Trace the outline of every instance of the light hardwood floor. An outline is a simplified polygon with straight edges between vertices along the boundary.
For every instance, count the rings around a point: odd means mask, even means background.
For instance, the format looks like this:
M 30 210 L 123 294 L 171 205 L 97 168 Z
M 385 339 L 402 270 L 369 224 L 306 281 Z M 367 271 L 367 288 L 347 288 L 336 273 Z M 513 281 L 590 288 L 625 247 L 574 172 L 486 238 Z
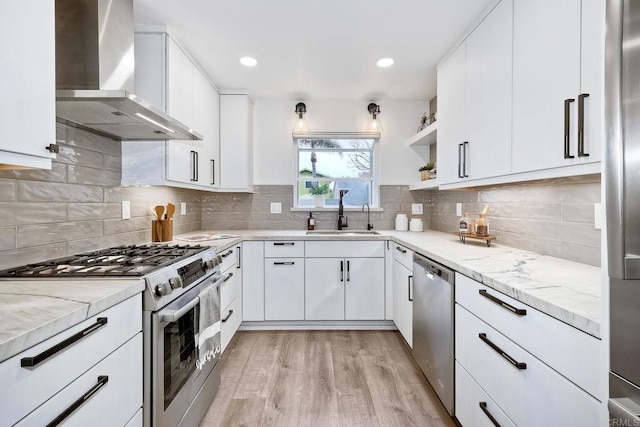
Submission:
M 412 358 L 411 352 L 397 331 L 239 331 L 222 356 L 222 384 L 212 405 L 200 427 L 229 426 L 427 426 L 455 426 Z

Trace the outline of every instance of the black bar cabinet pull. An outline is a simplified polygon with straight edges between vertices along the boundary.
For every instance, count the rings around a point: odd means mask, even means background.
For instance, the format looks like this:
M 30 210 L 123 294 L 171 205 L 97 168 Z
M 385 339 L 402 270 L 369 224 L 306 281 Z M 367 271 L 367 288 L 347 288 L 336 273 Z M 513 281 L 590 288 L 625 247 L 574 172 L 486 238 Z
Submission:
M 410 276 L 412 275 L 408 276 L 408 299 L 409 301 L 413 301 L 413 299 L 411 293 L 411 284 L 413 277 L 414 276 Z
M 229 318 L 230 318 L 234 311 L 233 310 L 229 310 L 229 312 L 226 317 L 225 317 L 220 321 L 223 323 L 227 322 Z
M 347 268 L 347 282 L 350 281 L 350 261 L 348 261 L 346 262 Z
M 488 345 L 510 363 L 515 367 L 520 370 L 525 370 L 527 366 L 525 362 L 518 362 L 510 356 L 499 347 L 491 341 L 486 337 L 486 333 L 479 333 L 479 338 Z
M 463 144 L 463 176 L 464 178 L 468 177 L 467 170 L 467 154 L 469 143 L 470 142 L 466 141 Z
M 397 246 L 396 245 L 396 250 L 400 251 L 402 253 L 406 253 L 407 251 L 408 250 L 401 248 L 403 247 Z
M 458 147 L 458 176 L 459 178 L 463 178 L 464 177 L 462 173 L 462 155 L 463 145 L 461 142 Z
M 225 258 L 233 253 L 233 250 L 230 250 L 222 254 L 221 255 L 222 258 Z
M 584 152 L 584 99 L 590 95 L 585 93 L 578 96 L 578 157 L 587 157 L 590 155 Z
M 340 261 L 340 274 L 341 272 L 340 281 L 343 282 L 344 280 L 344 261 Z
M 479 294 L 484 297 L 506 309 L 511 312 L 519 316 L 526 316 L 526 309 L 517 308 L 509 304 L 490 294 L 484 289 L 479 290 Z
M 293 265 L 296 263 L 294 262 L 275 262 L 272 264 L 277 265 Z
M 576 157 L 570 155 L 570 104 L 574 102 L 574 99 L 569 98 L 564 100 L 564 158 L 567 159 Z
M 195 152 L 195 181 L 199 181 L 199 153 L 197 152 Z
M 223 279 L 223 283 L 227 281 L 232 277 L 233 277 L 233 273 L 231 272 Z
M 212 177 L 211 185 L 215 185 L 215 159 L 211 159 L 211 163 Z
M 99 376 L 96 384 L 90 388 L 87 392 L 74 402 L 66 409 L 52 421 L 45 426 L 48 427 L 54 427 L 59 425 L 70 415 L 102 388 L 108 381 L 108 376 Z
M 196 152 L 194 151 L 190 151 L 191 159 L 191 176 L 190 180 L 193 182 L 194 181 L 196 181 Z
M 290 245 L 292 246 L 296 244 L 293 242 L 274 242 L 273 245 L 276 246 L 281 246 Z
M 83 338 L 88 335 L 94 332 L 103 326 L 107 324 L 108 320 L 106 317 L 101 317 L 96 319 L 96 323 L 86 328 L 37 355 L 33 357 L 26 357 L 21 359 L 21 367 L 33 367 Z
M 239 269 L 241 268 L 241 247 L 239 246 L 236 247 L 237 251 L 237 264 L 236 268 Z
M 489 411 L 487 407 L 487 403 L 485 402 L 479 402 L 479 405 L 481 409 L 493 424 L 496 427 L 502 427 Z

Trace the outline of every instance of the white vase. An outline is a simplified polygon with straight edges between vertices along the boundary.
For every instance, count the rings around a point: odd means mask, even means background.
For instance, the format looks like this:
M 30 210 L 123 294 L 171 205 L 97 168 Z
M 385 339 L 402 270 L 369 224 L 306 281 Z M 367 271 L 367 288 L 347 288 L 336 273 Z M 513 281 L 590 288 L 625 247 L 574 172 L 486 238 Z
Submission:
M 320 208 L 325 207 L 325 195 L 315 195 L 313 196 L 314 200 L 314 203 L 316 208 Z

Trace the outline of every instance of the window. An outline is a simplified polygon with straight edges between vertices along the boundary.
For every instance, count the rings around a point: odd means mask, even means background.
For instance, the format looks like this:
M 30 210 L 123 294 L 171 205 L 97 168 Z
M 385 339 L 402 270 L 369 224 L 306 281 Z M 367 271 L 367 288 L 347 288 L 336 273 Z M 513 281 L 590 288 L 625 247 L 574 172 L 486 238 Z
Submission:
M 337 207 L 339 202 L 339 190 L 348 190 L 343 199 L 344 206 L 360 207 L 365 203 L 372 205 L 375 200 L 374 153 L 376 139 L 359 138 L 345 139 L 338 138 L 312 139 L 299 138 L 295 140 L 297 147 L 297 176 L 295 192 L 296 198 L 296 207 L 314 207 L 313 193 L 315 188 L 324 188 L 326 192 L 325 197 L 325 207 Z

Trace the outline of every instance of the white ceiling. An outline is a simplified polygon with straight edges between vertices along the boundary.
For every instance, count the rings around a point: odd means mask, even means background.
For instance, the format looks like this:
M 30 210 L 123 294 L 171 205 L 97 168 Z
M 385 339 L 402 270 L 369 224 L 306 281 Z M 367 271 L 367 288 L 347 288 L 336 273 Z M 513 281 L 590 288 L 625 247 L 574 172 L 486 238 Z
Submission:
M 436 64 L 453 43 L 457 41 L 492 0 L 179 0 L 134 0 L 135 23 L 165 24 L 209 76 L 218 88 L 248 89 L 254 99 L 331 100 L 427 100 L 436 95 Z M 380 57 L 393 57 L 396 64 L 384 70 L 374 64 Z M 243 67 L 238 61 L 241 56 L 254 56 L 259 64 L 252 68 Z

